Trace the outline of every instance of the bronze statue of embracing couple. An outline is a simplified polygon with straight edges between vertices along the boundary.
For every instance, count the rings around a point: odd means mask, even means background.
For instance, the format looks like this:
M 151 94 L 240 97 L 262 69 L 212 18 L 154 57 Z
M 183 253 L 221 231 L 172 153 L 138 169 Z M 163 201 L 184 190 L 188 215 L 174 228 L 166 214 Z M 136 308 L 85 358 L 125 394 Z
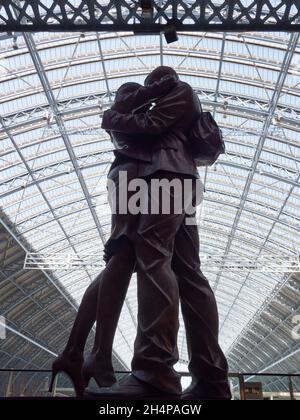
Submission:
M 108 175 L 109 197 L 112 208 L 112 226 L 111 235 L 105 246 L 106 267 L 88 288 L 83 298 L 67 344 L 63 352 L 53 363 L 53 379 L 58 372 L 67 373 L 72 380 L 78 396 L 91 392 L 87 387 L 90 379 L 94 378 L 99 387 L 96 394 L 108 398 L 154 398 L 165 399 L 176 397 L 186 399 L 231 399 L 231 394 L 228 379 L 228 368 L 226 359 L 218 343 L 218 314 L 214 294 L 200 268 L 198 226 L 191 222 L 191 211 L 199 201 L 199 187 L 200 181 L 195 162 L 189 148 L 189 131 L 201 113 L 201 107 L 197 96 L 190 85 L 180 80 L 176 72 L 170 67 L 160 66 L 148 75 L 143 86 L 136 83 L 126 83 L 118 89 L 113 106 L 104 112 L 102 126 L 110 135 L 114 145 L 115 158 Z M 132 372 L 117 384 L 112 364 L 112 353 L 113 341 L 121 310 L 133 271 L 137 273 L 138 301 L 138 324 L 132 361 Z M 173 367 L 178 360 L 177 337 L 179 322 L 179 302 L 183 313 L 189 357 L 189 370 L 193 380 L 190 387 L 182 393 L 180 377 Z M 84 361 L 83 354 L 86 338 L 96 320 L 95 342 L 90 355 Z M 132 181 L 138 185 L 141 180 L 147 187 L 136 193 L 128 186 Z M 124 200 L 131 204 L 126 211 L 120 211 Z M 130 211 L 130 207 L 138 208 L 139 200 L 144 202 L 139 211 Z M 159 184 L 161 189 L 152 189 L 153 183 Z

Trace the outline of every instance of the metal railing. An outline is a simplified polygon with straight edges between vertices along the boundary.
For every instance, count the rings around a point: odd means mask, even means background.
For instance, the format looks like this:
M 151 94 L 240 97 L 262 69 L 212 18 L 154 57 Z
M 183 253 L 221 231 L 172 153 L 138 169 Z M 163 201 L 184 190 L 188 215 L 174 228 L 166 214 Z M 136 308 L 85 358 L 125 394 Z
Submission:
M 229 375 L 234 400 L 263 399 L 282 399 L 293 400 L 300 399 L 300 374 L 265 373 L 247 372 L 240 373 L 232 372 Z M 67 377 L 63 375 L 57 377 L 52 394 L 49 394 L 48 390 L 51 377 L 51 370 L 45 369 L 41 370 L 29 369 L 0 369 L 0 398 L 19 397 L 42 397 L 57 396 L 74 396 L 74 392 L 71 381 Z M 182 378 L 183 389 L 189 385 L 190 374 L 187 372 L 179 372 Z M 116 375 L 118 379 L 130 372 L 127 371 L 115 371 Z

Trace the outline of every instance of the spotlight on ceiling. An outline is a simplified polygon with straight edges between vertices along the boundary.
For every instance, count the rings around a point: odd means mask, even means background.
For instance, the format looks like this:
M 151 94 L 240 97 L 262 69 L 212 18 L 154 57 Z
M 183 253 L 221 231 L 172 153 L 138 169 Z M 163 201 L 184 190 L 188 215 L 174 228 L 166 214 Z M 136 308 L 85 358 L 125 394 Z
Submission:
M 17 41 L 17 36 L 15 35 L 13 35 L 12 43 L 12 47 L 14 50 L 18 50 L 19 48 Z
M 140 0 L 140 6 L 142 10 L 142 15 L 141 15 L 143 19 L 147 19 L 148 20 L 152 19 L 153 15 L 153 10 L 154 12 L 153 5 L 153 1 L 151 0 Z
M 173 24 L 169 24 L 164 31 L 164 35 L 167 43 L 169 44 L 178 41 L 178 36 L 176 30 L 176 26 Z

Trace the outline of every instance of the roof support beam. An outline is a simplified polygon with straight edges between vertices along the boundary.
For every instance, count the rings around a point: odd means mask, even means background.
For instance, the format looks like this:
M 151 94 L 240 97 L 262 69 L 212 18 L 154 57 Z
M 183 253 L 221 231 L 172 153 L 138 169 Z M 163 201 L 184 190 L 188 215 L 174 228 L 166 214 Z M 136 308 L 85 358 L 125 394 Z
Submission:
M 3 324 L 1 320 L 0 321 L 0 325 L 6 327 L 6 329 L 12 332 L 25 340 L 30 343 L 36 346 L 45 351 L 53 356 L 57 357 L 57 354 L 53 352 L 39 343 L 32 339 L 21 333 L 15 329 L 6 324 L 6 325 Z
M 102 48 L 101 41 L 98 31 L 97 33 L 97 42 L 101 59 L 101 61 L 103 72 L 104 77 L 107 90 L 108 97 L 111 102 L 112 98 L 112 93 L 109 86 L 109 79 L 107 73 L 105 64 L 105 60 Z
M 262 129 L 262 133 L 258 142 L 251 169 L 248 174 L 246 182 L 241 197 L 240 205 L 238 211 L 237 211 L 228 242 L 224 251 L 224 256 L 227 256 L 230 251 L 231 245 L 232 244 L 236 229 L 245 206 L 250 188 L 252 184 L 264 145 L 267 138 L 269 129 L 272 123 L 272 120 L 275 114 L 282 90 L 284 84 L 286 79 L 289 67 L 299 40 L 300 34 L 291 34 L 290 40 L 282 66 L 274 91 L 271 101 L 270 101 L 268 113 L 264 125 Z M 214 291 L 216 291 L 222 274 L 222 270 L 220 270 L 214 286 Z
M 94 207 L 93 208 L 91 197 L 84 179 L 78 164 L 77 159 L 66 129 L 64 121 L 60 113 L 50 84 L 44 69 L 42 62 L 35 45 L 32 35 L 27 33 L 28 34 L 24 34 L 25 41 L 32 58 L 35 67 L 49 104 L 54 116 L 62 138 L 64 142 L 71 161 L 74 168 L 91 213 L 101 239 L 104 244 L 106 242 L 106 238 Z
M 158 33 L 167 29 L 170 20 L 177 30 L 188 31 L 299 31 L 300 27 L 298 20 L 300 13 L 299 0 L 282 0 L 274 6 L 269 1 L 253 0 L 248 7 L 240 7 L 240 2 L 235 2 L 234 6 L 214 0 L 203 0 L 199 2 L 186 2 L 183 10 L 181 0 L 167 0 L 162 3 L 158 0 L 153 0 L 154 11 L 153 16 L 145 21 L 139 1 L 116 1 L 112 0 L 103 5 L 98 0 L 84 0 L 78 8 L 78 1 L 72 0 L 65 2 L 51 1 L 45 6 L 44 2 L 37 0 L 27 0 L 21 3 L 14 0 L 7 0 L 1 4 L 0 13 L 0 32 L 15 31 L 130 31 L 146 33 Z
M 39 183 L 34 173 L 30 167 L 27 161 L 24 157 L 19 148 L 14 138 L 8 129 L 6 129 L 6 132 L 8 137 L 14 146 L 16 151 L 20 158 L 26 169 L 28 174 L 36 186 L 47 205 L 51 213 L 58 224 L 68 242 L 70 246 L 74 251 L 76 254 L 76 250 L 74 246 L 71 242 L 69 236 L 66 231 L 61 222 L 61 221 L 56 219 L 56 215 L 52 207 L 50 202 L 46 196 Z M 3 128 L 6 128 L 2 117 L 0 115 L 0 122 Z M 93 280 L 87 270 L 87 274 L 91 281 Z
M 64 298 L 71 306 L 71 307 L 77 311 L 77 308 L 67 295 L 59 286 L 58 282 L 54 281 L 48 274 L 46 271 L 41 270 L 45 276 L 50 282 L 59 292 Z M 26 253 L 30 251 L 27 249 L 16 235 L 9 227 L 4 220 L 0 218 L 0 222 L 7 231 L 21 247 Z
M 268 365 L 262 369 L 259 370 L 258 373 L 263 373 L 272 368 L 276 366 L 290 358 L 300 353 L 300 349 L 299 346 L 296 345 L 294 349 L 286 355 L 282 356 L 272 363 Z M 255 377 L 256 376 L 252 376 L 246 379 L 248 380 L 245 381 L 249 381 Z
M 285 206 L 287 203 L 290 197 L 291 196 L 295 186 L 292 186 L 281 206 L 276 218 L 275 219 L 272 224 L 267 235 L 265 237 L 263 242 L 262 243 L 258 252 L 258 256 L 262 254 L 262 252 L 266 249 L 268 241 L 269 242 L 274 242 L 270 240 L 270 237 L 277 223 L 281 223 L 279 221 Z M 240 293 L 242 290 L 243 284 L 242 284 L 240 289 L 236 296 L 232 306 L 238 301 Z M 231 311 L 230 310 L 224 319 L 224 320 L 221 326 L 220 331 L 221 332 L 223 327 L 225 323 L 229 317 Z M 300 174 L 295 182 L 299 183 L 300 179 Z M 247 275 L 244 283 L 248 280 L 250 273 L 250 271 L 248 275 Z

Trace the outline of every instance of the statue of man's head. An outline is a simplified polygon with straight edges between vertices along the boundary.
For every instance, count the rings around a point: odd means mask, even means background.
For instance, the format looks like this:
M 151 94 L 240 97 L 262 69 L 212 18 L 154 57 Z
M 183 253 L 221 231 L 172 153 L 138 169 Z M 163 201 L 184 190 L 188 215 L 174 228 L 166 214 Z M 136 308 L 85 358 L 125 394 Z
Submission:
M 144 83 L 146 87 L 156 81 L 158 81 L 164 77 L 165 76 L 170 75 L 174 76 L 178 81 L 179 79 L 179 77 L 177 73 L 173 68 L 166 66 L 159 66 L 150 73 L 146 78 Z

